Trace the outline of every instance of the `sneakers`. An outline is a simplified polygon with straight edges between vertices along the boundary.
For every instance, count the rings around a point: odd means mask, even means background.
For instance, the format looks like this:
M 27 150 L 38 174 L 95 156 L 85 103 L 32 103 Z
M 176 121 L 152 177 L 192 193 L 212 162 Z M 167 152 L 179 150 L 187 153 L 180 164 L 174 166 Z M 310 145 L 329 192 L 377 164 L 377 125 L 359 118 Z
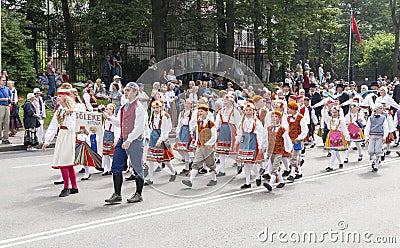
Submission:
M 131 174 L 130 176 L 125 178 L 126 181 L 131 181 L 135 180 L 136 177 L 135 176 Z
M 182 180 L 182 183 L 187 186 L 190 187 L 192 187 L 192 182 L 189 180 Z
M 216 180 L 210 180 L 210 182 L 206 185 L 209 186 L 214 186 L 218 183 L 217 182 Z
M 267 188 L 268 191 L 272 191 L 272 186 L 269 184 L 265 182 L 263 185 L 266 189 Z
M 116 194 L 117 193 L 113 193 L 111 197 L 110 198 L 105 200 L 106 203 L 112 203 L 110 204 L 116 203 L 120 203 L 122 201 L 122 197 L 121 196 Z
M 75 188 L 71 188 L 70 190 L 69 188 L 69 194 L 75 194 L 79 193 L 79 191 L 76 187 L 76 190 Z
M 220 172 L 217 174 L 217 178 L 218 177 L 226 176 L 226 173 L 224 172 Z
M 59 197 L 64 197 L 69 196 L 70 192 L 70 190 L 65 188 L 60 192 Z
M 244 189 L 251 188 L 251 184 L 245 184 L 241 186 L 240 189 Z
M 174 182 L 176 180 L 177 172 L 174 173 L 176 174 L 171 175 L 169 181 L 170 182 Z
M 131 198 L 127 199 L 127 202 L 130 203 L 135 203 L 142 202 L 143 200 L 142 196 L 138 193 L 136 192 Z

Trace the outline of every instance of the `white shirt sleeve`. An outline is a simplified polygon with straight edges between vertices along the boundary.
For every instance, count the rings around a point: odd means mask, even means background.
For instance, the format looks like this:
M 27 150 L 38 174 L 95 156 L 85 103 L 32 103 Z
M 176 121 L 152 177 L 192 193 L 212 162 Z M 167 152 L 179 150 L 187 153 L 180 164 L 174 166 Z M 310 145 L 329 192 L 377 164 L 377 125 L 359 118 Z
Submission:
M 386 139 L 389 134 L 390 130 L 388 123 L 388 121 L 386 117 L 385 120 L 383 124 L 384 133 L 383 138 L 384 139 Z
M 287 129 L 286 129 L 283 135 L 284 141 L 284 145 L 285 151 L 289 153 L 291 152 L 293 148 L 293 144 L 291 140 Z
M 172 128 L 172 125 L 171 118 L 168 118 L 164 115 L 162 118 L 161 133 L 159 139 L 156 141 L 160 143 L 163 141 L 168 140 L 169 134 Z
M 305 118 L 302 118 L 300 122 L 301 130 L 301 132 L 297 138 L 298 140 L 302 140 L 306 138 L 308 134 L 308 126 Z
M 347 141 L 351 140 L 350 139 L 350 135 L 345 122 L 343 118 L 341 118 L 339 119 L 340 123 L 339 130 L 340 131 L 344 134 L 346 142 Z
M 93 112 L 93 108 L 91 104 L 90 103 L 90 95 L 88 93 L 84 93 L 86 94 L 83 94 L 83 99 L 86 107 L 89 112 Z
M 256 122 L 255 133 L 257 138 L 257 142 L 260 150 L 262 148 L 263 140 L 263 136 L 265 136 L 263 130 L 263 126 L 260 120 L 256 118 L 255 120 Z
M 398 125 L 399 125 L 398 120 L 398 115 L 397 110 L 394 116 L 394 117 L 393 125 L 396 129 Z
M 57 119 L 56 114 L 54 114 L 52 119 L 49 125 L 45 134 L 45 144 L 47 145 L 51 144 L 50 143 L 54 138 L 58 130 L 58 126 L 59 127 Z
M 370 128 L 371 124 L 370 117 L 369 117 L 366 123 L 366 125 L 364 129 L 364 131 L 365 139 L 368 140 L 369 138 Z

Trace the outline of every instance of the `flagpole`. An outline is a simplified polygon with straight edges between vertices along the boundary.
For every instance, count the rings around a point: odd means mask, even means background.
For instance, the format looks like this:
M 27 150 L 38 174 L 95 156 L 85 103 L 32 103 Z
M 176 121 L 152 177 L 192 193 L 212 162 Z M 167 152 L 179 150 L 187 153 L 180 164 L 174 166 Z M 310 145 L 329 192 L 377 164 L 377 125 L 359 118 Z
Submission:
M 350 21 L 349 36 L 349 40 L 348 57 L 348 82 L 350 82 L 350 78 L 351 62 L 351 49 L 352 45 L 351 47 L 352 35 L 352 19 L 353 11 L 351 8 Z

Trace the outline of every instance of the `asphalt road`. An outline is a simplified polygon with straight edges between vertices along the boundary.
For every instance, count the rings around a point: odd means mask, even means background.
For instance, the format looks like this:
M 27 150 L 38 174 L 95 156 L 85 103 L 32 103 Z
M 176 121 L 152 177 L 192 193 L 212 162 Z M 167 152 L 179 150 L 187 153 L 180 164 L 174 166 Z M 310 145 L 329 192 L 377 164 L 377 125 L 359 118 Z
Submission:
M 59 171 L 49 168 L 53 151 L 18 152 L 0 153 L 1 178 L 0 183 L 0 247 L 311 247 L 400 247 L 400 191 L 399 178 L 400 158 L 394 153 L 387 157 L 378 173 L 372 173 L 370 163 L 364 150 L 364 161 L 358 163 L 356 151 L 351 151 L 350 162 L 340 171 L 336 163 L 335 171 L 329 173 L 324 171 L 329 161 L 321 147 L 307 150 L 303 172 L 304 178 L 268 193 L 265 188 L 254 186 L 246 191 L 238 189 L 244 182 L 244 173 L 235 177 L 235 168 L 228 166 L 226 178 L 218 178 L 218 185 L 212 188 L 205 186 L 210 179 L 209 175 L 199 176 L 192 189 L 187 189 L 180 181 L 185 178 L 179 176 L 175 182 L 170 183 L 167 168 L 156 174 L 154 187 L 146 187 L 143 194 L 144 202 L 137 204 L 127 204 L 126 199 L 134 192 L 135 182 L 123 182 L 123 204 L 108 206 L 103 201 L 113 193 L 112 177 L 103 177 L 94 170 L 90 181 L 79 181 L 83 174 L 78 174 L 79 194 L 63 198 L 57 197 L 62 187 L 54 185 L 53 181 L 59 178 Z M 176 159 L 174 163 L 179 171 L 183 168 L 183 163 Z M 302 240 L 305 235 L 312 236 L 311 243 Z M 360 242 L 351 235 L 360 236 Z M 383 244 L 377 242 L 390 242 L 393 244 Z

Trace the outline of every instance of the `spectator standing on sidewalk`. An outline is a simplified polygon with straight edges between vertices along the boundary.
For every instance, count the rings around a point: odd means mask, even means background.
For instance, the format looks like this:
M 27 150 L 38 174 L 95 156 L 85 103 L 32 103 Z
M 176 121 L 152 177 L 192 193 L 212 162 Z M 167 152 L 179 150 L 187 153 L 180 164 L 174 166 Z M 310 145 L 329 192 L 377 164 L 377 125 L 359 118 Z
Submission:
M 55 70 L 52 65 L 53 59 L 52 57 L 48 57 L 48 62 L 46 67 L 46 71 L 49 84 L 48 95 L 51 95 L 49 96 L 54 97 L 56 90 L 55 72 Z
M 19 128 L 22 128 L 22 123 L 19 116 L 19 115 L 18 94 L 16 89 L 14 86 L 14 81 L 9 81 L 8 80 L 7 85 L 11 92 L 12 93 L 11 98 L 10 117 L 10 123 L 9 127 L 10 131 L 9 136 L 11 137 L 15 136 Z
M 9 132 L 10 112 L 10 108 L 11 98 L 12 94 L 10 90 L 6 85 L 5 87 L 6 81 L 6 77 L 2 76 L 0 80 L 0 137 L 2 140 L 2 144 L 10 144 L 12 143 L 8 140 L 9 136 Z
M 27 95 L 27 99 L 23 106 L 24 118 L 23 116 L 24 127 L 26 131 L 25 135 L 24 144 L 27 145 L 27 151 L 29 151 L 36 150 L 32 147 L 38 144 L 37 139 L 36 129 L 40 124 L 38 119 L 41 117 L 36 113 L 36 110 L 33 102 L 35 101 L 35 94 L 33 93 L 28 93 Z M 27 142 L 25 141 L 28 136 L 29 140 Z

